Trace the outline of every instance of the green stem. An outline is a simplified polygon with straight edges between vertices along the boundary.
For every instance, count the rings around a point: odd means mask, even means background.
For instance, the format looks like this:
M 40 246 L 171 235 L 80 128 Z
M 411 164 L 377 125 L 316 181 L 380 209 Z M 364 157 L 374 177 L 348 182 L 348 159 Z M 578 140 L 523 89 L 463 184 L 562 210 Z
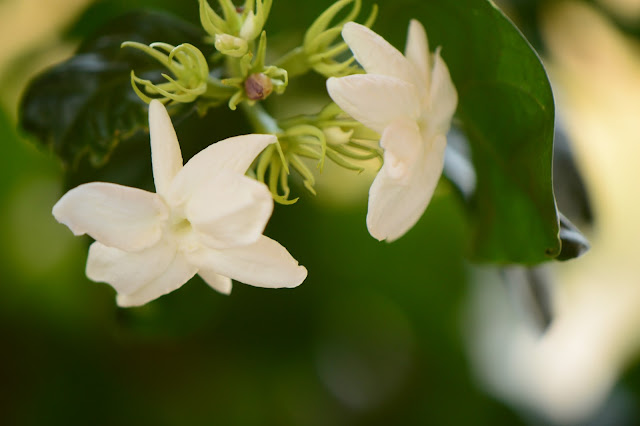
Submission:
M 300 116 L 296 116 L 280 120 L 280 124 L 281 124 L 283 128 L 288 128 L 293 127 L 298 125 L 302 125 L 311 124 L 309 123 L 313 121 L 308 116 L 304 115 L 298 115 Z
M 240 106 L 252 126 L 257 133 L 270 134 L 277 134 L 282 132 L 276 120 L 264 109 L 260 103 L 256 103 L 252 106 L 246 102 L 242 102 Z
M 305 74 L 311 70 L 306 54 L 302 46 L 300 46 L 292 50 L 275 62 L 275 66 L 286 70 L 289 78 L 291 78 Z
M 225 67 L 229 78 L 239 77 L 240 78 L 245 77 L 242 75 L 240 63 L 240 58 L 237 58 L 229 56 L 225 56 Z
M 219 80 L 210 78 L 208 78 L 206 90 L 201 96 L 205 98 L 220 100 L 221 99 L 227 99 L 232 96 L 236 89 L 230 86 L 222 84 Z

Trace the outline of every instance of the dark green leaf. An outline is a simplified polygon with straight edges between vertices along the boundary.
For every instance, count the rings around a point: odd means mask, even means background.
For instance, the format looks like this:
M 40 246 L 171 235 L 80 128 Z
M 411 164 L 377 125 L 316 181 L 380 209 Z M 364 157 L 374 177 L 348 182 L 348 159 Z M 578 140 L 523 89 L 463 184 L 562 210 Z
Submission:
M 101 181 L 112 182 L 154 191 L 152 177 L 149 135 L 145 132 L 138 132 L 114 149 L 107 163 L 98 168 L 94 167 L 86 161 L 80 162 L 76 168 L 68 170 L 65 176 L 65 188 L 71 188 L 83 183 L 94 181 Z M 171 118 L 179 138 L 183 158 L 186 162 L 194 155 L 211 144 L 229 137 L 245 133 L 248 125 L 239 111 L 232 111 L 227 108 L 217 108 L 208 110 L 208 114 L 202 117 L 198 114 L 189 114 L 192 109 Z
M 122 41 L 132 40 L 147 44 L 157 41 L 162 41 L 172 44 L 187 42 L 197 46 L 202 45 L 203 33 L 199 28 L 170 16 L 156 13 L 140 12 L 123 16 L 111 22 L 82 44 L 75 56 L 43 73 L 31 82 L 23 97 L 21 105 L 21 126 L 43 144 L 49 147 L 66 163 L 76 167 L 87 154 L 93 165 L 103 165 L 117 144 L 147 126 L 147 106 L 137 98 L 130 85 L 130 71 L 135 68 L 137 74 L 145 78 L 155 78 L 164 71 L 161 65 L 141 52 L 131 49 L 120 49 Z

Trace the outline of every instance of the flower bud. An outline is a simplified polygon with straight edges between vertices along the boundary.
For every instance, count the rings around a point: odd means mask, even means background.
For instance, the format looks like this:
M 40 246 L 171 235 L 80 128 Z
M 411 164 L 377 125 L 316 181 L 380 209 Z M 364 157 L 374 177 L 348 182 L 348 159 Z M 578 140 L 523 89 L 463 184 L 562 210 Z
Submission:
M 229 56 L 236 57 L 241 57 L 247 53 L 248 49 L 248 45 L 247 41 L 241 38 L 237 37 L 227 34 L 216 34 L 215 37 L 215 48 L 222 53 Z
M 245 81 L 244 85 L 247 98 L 254 101 L 266 99 L 270 95 L 273 90 L 273 83 L 269 77 L 262 73 L 254 73 L 249 76 Z
M 346 131 L 337 126 L 330 126 L 322 129 L 328 144 L 341 145 L 345 144 L 350 141 L 352 136 L 354 132 L 353 130 Z

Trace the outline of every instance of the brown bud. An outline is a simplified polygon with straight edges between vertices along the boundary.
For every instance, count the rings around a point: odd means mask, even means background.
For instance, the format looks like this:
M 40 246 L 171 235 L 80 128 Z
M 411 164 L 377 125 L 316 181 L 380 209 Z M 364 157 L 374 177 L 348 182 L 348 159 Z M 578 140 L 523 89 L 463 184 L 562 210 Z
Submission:
M 245 92 L 247 96 L 250 100 L 259 100 L 266 99 L 270 95 L 273 90 L 273 84 L 268 76 L 262 73 L 253 73 L 246 79 L 244 84 L 245 88 Z

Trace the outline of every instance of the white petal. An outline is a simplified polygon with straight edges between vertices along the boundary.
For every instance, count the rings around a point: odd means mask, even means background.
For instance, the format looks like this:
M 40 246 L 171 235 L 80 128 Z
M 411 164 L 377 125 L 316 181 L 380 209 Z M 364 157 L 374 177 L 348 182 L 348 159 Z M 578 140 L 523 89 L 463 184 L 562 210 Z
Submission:
M 138 251 L 155 244 L 161 237 L 164 224 L 168 216 L 167 207 L 158 195 L 139 189 L 108 183 L 95 182 L 81 185 L 67 192 L 55 205 L 52 212 L 57 221 L 68 226 L 75 235 L 87 234 L 96 240 L 106 245 L 128 251 Z
M 207 270 L 253 286 L 270 288 L 295 287 L 302 283 L 307 275 L 307 270 L 302 266 L 290 255 L 286 249 L 277 242 L 265 236 L 261 236 L 258 241 L 248 246 L 219 250 L 204 248 L 186 254 L 190 262 L 195 265 L 201 270 Z
M 384 131 L 381 136 L 380 145 L 384 150 L 384 162 L 383 166 L 386 174 L 401 183 L 406 183 L 424 151 L 425 144 L 422 140 L 419 127 L 416 122 L 405 118 L 401 118 L 390 124 Z
M 431 144 L 426 144 L 421 138 L 417 125 L 399 121 L 388 128 L 382 135 L 382 143 L 387 147 L 385 153 L 385 163 L 376 177 L 370 189 L 367 219 L 367 224 L 370 234 L 379 240 L 393 241 L 405 234 L 419 220 L 426 208 L 438 183 L 443 167 L 446 138 L 442 135 L 435 138 Z M 388 153 L 401 157 L 411 150 L 406 147 L 417 143 L 421 145 L 415 161 L 411 164 L 400 174 L 387 164 Z
M 456 90 L 451 79 L 448 67 L 440 55 L 440 49 L 438 49 L 434 56 L 434 66 L 432 74 L 431 90 L 429 102 L 428 115 L 428 119 L 431 126 L 435 127 L 437 133 L 446 133 L 449 129 L 451 121 L 456 109 L 458 99 Z
M 270 192 L 265 185 L 245 176 L 222 171 L 213 178 L 204 182 L 194 193 L 186 205 L 185 212 L 187 218 L 198 233 L 202 243 L 212 248 L 223 248 L 247 245 L 254 242 L 261 236 L 273 210 L 273 202 Z
M 410 22 L 405 50 L 405 56 L 412 64 L 416 69 L 424 85 L 425 93 L 427 93 L 429 89 L 431 67 L 429 61 L 430 56 L 427 36 L 424 28 L 420 22 L 414 19 L 413 18 Z
M 249 134 L 226 139 L 211 145 L 200 152 L 190 159 L 174 180 L 168 198 L 171 205 L 178 205 L 186 201 L 194 190 L 201 184 L 211 179 L 218 173 L 223 170 L 236 172 L 244 175 L 251 164 L 267 145 L 278 142 L 275 135 Z
M 164 271 L 153 280 L 141 287 L 136 291 L 132 293 L 118 293 L 116 300 L 118 305 L 122 307 L 130 307 L 143 305 L 161 296 L 169 293 L 179 288 L 192 278 L 197 273 L 197 268 L 187 262 L 181 253 L 177 253 L 173 259 L 164 270 Z
M 171 183 L 178 172 L 182 169 L 183 161 L 179 144 L 176 134 L 169 115 L 163 104 L 157 100 L 153 100 L 149 106 L 149 125 L 151 145 L 151 150 L 154 180 L 157 194 L 165 195 L 168 190 Z
M 109 283 L 119 293 L 132 293 L 159 276 L 176 255 L 176 247 L 161 241 L 153 246 L 141 251 L 133 253 L 106 246 L 98 242 L 94 242 L 90 247 L 86 268 L 86 276 L 93 281 Z
M 419 83 L 415 72 L 410 63 L 400 52 L 383 38 L 365 26 L 352 22 L 343 25 L 342 36 L 352 51 L 357 61 L 361 64 L 368 74 L 377 74 L 394 77 L 415 85 Z
M 232 288 L 232 281 L 230 278 L 220 275 L 213 271 L 208 269 L 201 269 L 197 272 L 201 277 L 210 287 L 219 292 L 226 295 L 230 295 Z
M 420 116 L 420 105 L 415 86 L 393 77 L 366 74 L 368 75 L 354 75 L 338 78 L 332 77 L 327 80 L 327 91 L 336 104 L 355 119 L 380 134 L 388 124 L 403 117 L 415 120 Z

